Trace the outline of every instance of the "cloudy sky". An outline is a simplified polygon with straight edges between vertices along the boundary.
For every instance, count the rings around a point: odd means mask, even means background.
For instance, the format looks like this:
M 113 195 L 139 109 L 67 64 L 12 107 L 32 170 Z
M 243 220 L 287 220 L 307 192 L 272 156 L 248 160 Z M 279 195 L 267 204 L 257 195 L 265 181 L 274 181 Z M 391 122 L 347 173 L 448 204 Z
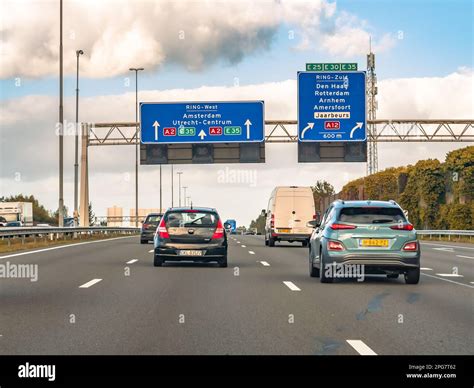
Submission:
M 306 62 L 357 62 L 360 69 L 365 69 L 370 36 L 375 54 L 379 89 L 378 118 L 473 118 L 473 3 L 469 0 L 438 1 L 432 0 L 373 1 L 363 0 L 196 1 L 80 1 L 64 0 L 64 65 L 65 121 L 74 122 L 74 109 L 76 49 L 82 49 L 80 119 L 89 122 L 134 121 L 134 80 L 127 68 L 134 66 L 145 67 L 139 78 L 139 101 L 240 100 L 265 100 L 267 119 L 296 119 L 296 72 L 303 70 Z M 58 186 L 58 139 L 54 132 L 58 115 L 58 65 L 59 9 L 57 0 L 0 0 L 0 195 L 33 194 L 50 209 L 57 208 Z M 339 190 L 346 181 L 365 175 L 366 164 L 298 164 L 296 144 L 266 145 L 266 163 L 259 165 L 196 165 L 176 166 L 175 171 L 183 171 L 182 180 L 194 204 L 217 207 L 224 218 L 234 218 L 246 226 L 266 205 L 271 190 L 278 185 L 310 185 L 319 179 L 327 179 Z M 134 147 L 92 147 L 90 153 L 90 198 L 97 215 L 105 215 L 107 206 L 123 206 L 126 215 L 134 204 Z M 378 164 L 381 168 L 409 164 L 425 158 L 443 158 L 447 151 L 466 145 L 457 143 L 426 143 L 410 144 L 380 143 Z M 158 166 L 142 166 L 140 170 L 140 207 L 158 207 Z M 73 209 L 73 136 L 65 136 L 65 204 Z M 170 166 L 163 166 L 163 202 L 166 207 L 171 204 Z M 236 183 L 234 175 L 243 177 Z

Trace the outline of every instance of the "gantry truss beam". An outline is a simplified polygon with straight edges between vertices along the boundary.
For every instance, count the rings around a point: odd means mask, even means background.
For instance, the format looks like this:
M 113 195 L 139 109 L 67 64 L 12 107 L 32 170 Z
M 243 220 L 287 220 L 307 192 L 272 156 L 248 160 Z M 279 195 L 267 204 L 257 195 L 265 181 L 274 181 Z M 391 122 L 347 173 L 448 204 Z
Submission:
M 367 125 L 372 123 L 375 127 L 374 135 L 368 133 L 369 138 L 379 142 L 474 142 L 474 119 L 432 119 L 428 120 L 420 119 L 377 119 L 367 121 Z M 117 123 L 105 123 L 85 124 L 84 127 L 88 129 L 88 146 L 112 145 L 131 145 L 137 142 L 136 123 L 130 122 Z M 297 120 L 265 120 L 266 131 L 265 142 L 270 143 L 292 143 L 298 141 L 296 124 Z

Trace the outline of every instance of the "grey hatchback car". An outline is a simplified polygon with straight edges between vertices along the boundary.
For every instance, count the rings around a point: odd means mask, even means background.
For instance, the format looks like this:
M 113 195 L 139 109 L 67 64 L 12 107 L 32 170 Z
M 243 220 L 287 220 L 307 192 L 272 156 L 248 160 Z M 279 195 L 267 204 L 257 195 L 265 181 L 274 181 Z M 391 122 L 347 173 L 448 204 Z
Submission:
M 311 277 L 320 277 L 321 283 L 328 283 L 339 277 L 353 277 L 362 273 L 362 279 L 364 274 L 385 274 L 390 278 L 396 278 L 403 273 L 406 284 L 418 284 L 420 276 L 420 247 L 414 227 L 408 221 L 401 207 L 394 201 L 345 201 L 339 200 L 332 203 L 326 211 L 321 221 L 309 221 L 307 225 L 315 228 L 310 239 L 309 250 L 309 272 Z

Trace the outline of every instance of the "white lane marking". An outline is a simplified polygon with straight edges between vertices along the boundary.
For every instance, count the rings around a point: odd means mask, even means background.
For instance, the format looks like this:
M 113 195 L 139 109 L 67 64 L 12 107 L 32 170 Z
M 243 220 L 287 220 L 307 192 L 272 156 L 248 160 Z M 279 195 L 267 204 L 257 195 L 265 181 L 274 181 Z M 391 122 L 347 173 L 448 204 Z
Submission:
M 153 253 L 154 251 L 154 249 L 152 249 L 147 252 L 149 253 Z
M 460 255 L 456 255 L 457 257 L 470 259 L 474 259 L 474 257 L 470 256 Z
M 78 287 L 81 288 L 88 288 L 101 281 L 103 280 L 101 279 L 94 279 Z
M 270 266 L 270 264 L 268 262 L 264 261 L 260 261 L 260 263 L 264 266 Z
M 431 268 L 423 267 L 419 269 L 427 271 L 431 271 L 434 269 Z
M 3 259 L 8 258 L 25 255 L 44 252 L 47 251 L 65 248 L 88 244 L 105 242 L 114 240 L 127 238 L 136 237 L 137 236 L 126 236 L 122 237 L 119 237 L 106 239 L 102 240 L 83 242 L 77 243 L 58 246 L 47 248 L 19 253 L 2 256 L 0 256 L 0 260 Z
M 359 340 L 346 340 L 347 343 L 351 346 L 361 355 L 377 355 L 371 348 L 366 345 L 363 341 Z
M 242 248 L 246 248 L 246 245 L 241 245 Z
M 467 284 L 458 282 L 448 279 L 432 275 L 427 274 L 425 273 L 421 273 L 422 275 L 437 279 L 452 283 L 459 285 L 468 287 L 469 288 L 474 288 L 474 286 L 471 286 Z
M 456 248 L 461 249 L 465 249 L 474 250 L 474 248 L 473 247 L 459 246 L 447 245 L 431 243 L 421 242 L 422 245 L 428 245 L 442 247 Z
M 240 244 L 240 241 L 237 241 L 238 244 Z
M 454 252 L 454 249 L 453 248 L 443 247 L 441 248 L 433 248 L 433 250 L 436 250 L 450 252 Z
M 130 260 L 127 262 L 125 263 L 128 264 L 132 264 L 138 261 L 138 259 L 134 259 Z
M 450 273 L 436 273 L 436 275 L 444 277 L 463 277 L 463 275 Z
M 472 284 L 474 284 L 474 280 L 473 282 L 469 282 Z
M 254 255 L 256 253 L 253 251 L 249 251 L 249 255 L 250 254 Z
M 293 283 L 289 281 L 283 281 L 284 284 L 293 291 L 301 291 L 300 288 L 299 288 Z

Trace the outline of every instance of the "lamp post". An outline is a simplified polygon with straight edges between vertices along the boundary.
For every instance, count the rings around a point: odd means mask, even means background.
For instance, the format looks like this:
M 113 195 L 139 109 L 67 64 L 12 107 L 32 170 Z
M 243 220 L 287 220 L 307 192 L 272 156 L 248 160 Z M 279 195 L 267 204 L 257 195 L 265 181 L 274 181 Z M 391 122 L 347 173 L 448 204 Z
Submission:
M 76 124 L 75 139 L 75 152 L 74 175 L 74 222 L 75 226 L 78 226 L 77 222 L 78 216 L 78 156 L 79 120 L 78 116 L 79 96 L 79 56 L 84 54 L 83 50 L 76 50 L 77 63 L 76 68 L 76 115 L 75 120 Z
M 59 100 L 59 170 L 59 195 L 58 224 L 59 228 L 64 226 L 64 210 L 63 187 L 63 146 L 64 142 L 63 133 L 63 65 L 63 7 L 63 2 L 64 1 L 60 0 L 60 31 L 59 54 Z
M 138 227 L 138 172 L 139 154 L 138 123 L 138 72 L 144 70 L 144 68 L 130 68 L 129 71 L 135 71 L 136 99 L 135 107 L 136 115 L 135 117 L 136 127 L 135 141 L 136 145 L 135 149 L 136 153 L 135 174 L 135 226 Z
M 174 207 L 174 168 L 172 163 L 171 166 L 171 207 Z
M 181 174 L 182 176 L 183 172 L 177 172 L 178 176 L 179 192 L 179 205 L 181 208 Z

